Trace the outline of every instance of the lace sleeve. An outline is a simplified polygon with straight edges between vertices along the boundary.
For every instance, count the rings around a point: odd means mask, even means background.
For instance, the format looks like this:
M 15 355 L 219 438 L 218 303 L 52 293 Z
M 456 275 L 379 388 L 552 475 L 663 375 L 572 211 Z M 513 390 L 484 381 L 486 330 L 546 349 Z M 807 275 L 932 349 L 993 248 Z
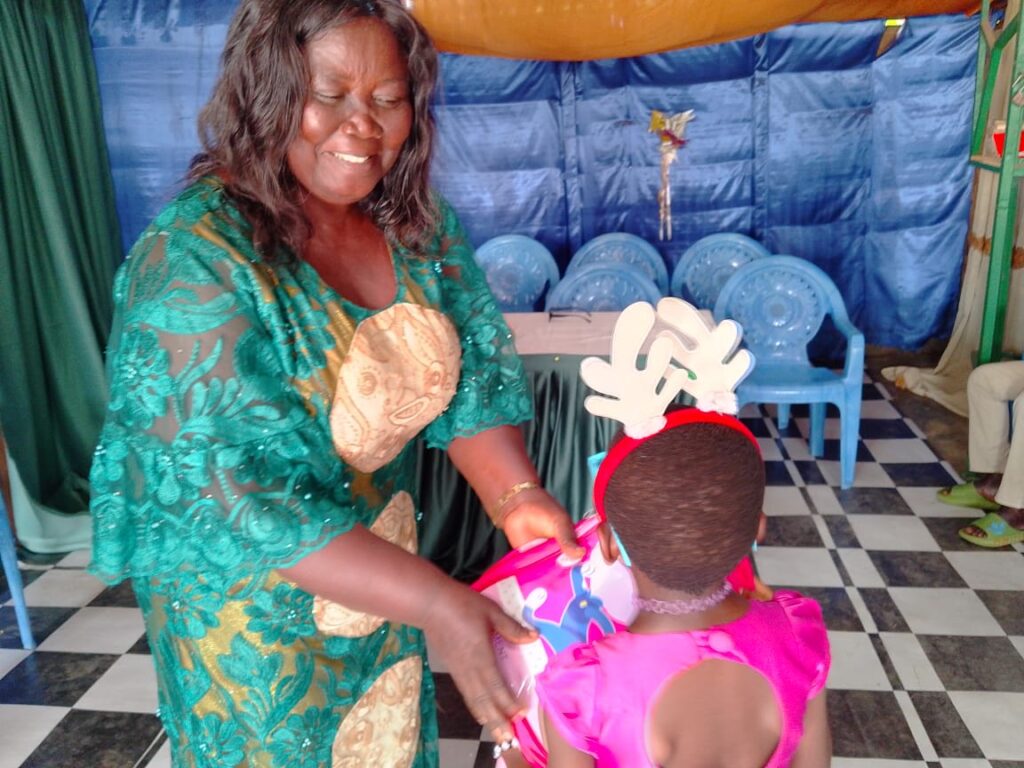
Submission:
M 323 405 L 299 395 L 293 385 L 296 372 L 289 369 L 287 327 L 273 301 L 259 293 L 253 265 L 224 244 L 183 229 L 150 232 L 139 242 L 119 276 L 115 294 L 119 329 L 109 348 L 110 404 L 91 472 L 94 535 L 92 572 L 107 581 L 171 571 L 183 566 L 211 575 L 242 566 L 253 571 L 290 565 L 360 521 L 349 499 L 346 469 L 333 450 Z
M 437 245 L 441 265 L 440 282 L 444 310 L 456 327 L 460 337 L 462 357 L 460 381 L 456 393 L 448 407 L 426 430 L 426 441 L 431 447 L 444 448 L 456 437 L 467 437 L 497 426 L 519 423 L 533 418 L 532 397 L 521 361 L 516 353 L 511 333 L 494 300 L 482 271 L 475 261 L 472 249 L 451 207 L 441 200 L 442 223 L 440 239 Z

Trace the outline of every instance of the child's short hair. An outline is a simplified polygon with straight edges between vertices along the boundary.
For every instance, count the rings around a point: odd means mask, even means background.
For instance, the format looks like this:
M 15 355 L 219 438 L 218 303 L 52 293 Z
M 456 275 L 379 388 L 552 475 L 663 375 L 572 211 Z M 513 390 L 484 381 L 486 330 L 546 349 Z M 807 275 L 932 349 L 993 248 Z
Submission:
M 699 594 L 722 580 L 750 550 L 757 534 L 765 487 L 764 465 L 756 446 L 742 433 L 724 425 L 698 422 L 667 429 L 634 449 L 615 470 L 608 483 L 604 498 L 605 512 L 634 565 L 661 587 Z

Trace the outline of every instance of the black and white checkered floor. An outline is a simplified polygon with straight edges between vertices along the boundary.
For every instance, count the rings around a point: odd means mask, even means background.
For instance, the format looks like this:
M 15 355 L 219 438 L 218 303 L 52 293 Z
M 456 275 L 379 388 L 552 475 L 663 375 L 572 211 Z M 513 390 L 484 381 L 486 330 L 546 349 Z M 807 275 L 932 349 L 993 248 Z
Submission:
M 745 421 L 760 438 L 768 466 L 768 542 L 756 555 L 761 576 L 770 585 L 794 587 L 820 600 L 830 631 L 834 661 L 829 683 L 829 706 L 837 768 L 1024 768 L 1024 546 L 986 552 L 958 540 L 956 529 L 972 517 L 970 513 L 935 502 L 935 489 L 959 480 L 953 468 L 936 456 L 921 430 L 896 410 L 885 387 L 869 380 L 866 385 L 855 488 L 838 489 L 837 424 L 830 418 L 825 459 L 811 459 L 803 435 L 808 425 L 798 412 L 784 435 L 757 409 L 745 409 Z M 39 649 L 31 654 L 20 649 L 8 594 L 0 580 L 0 768 L 169 767 L 169 756 L 155 712 L 155 683 L 141 618 L 128 585 L 108 589 L 84 572 L 87 554 L 80 551 L 50 566 L 25 566 L 24 577 Z M 442 768 L 474 768 L 493 764 L 475 721 L 465 712 L 448 675 L 438 672 Z

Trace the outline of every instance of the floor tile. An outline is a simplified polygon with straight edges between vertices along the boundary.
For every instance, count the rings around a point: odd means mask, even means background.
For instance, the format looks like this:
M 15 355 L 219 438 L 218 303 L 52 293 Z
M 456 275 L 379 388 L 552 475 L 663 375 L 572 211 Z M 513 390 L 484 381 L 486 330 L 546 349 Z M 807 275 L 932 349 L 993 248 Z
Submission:
M 851 517 L 843 515 L 835 515 L 826 517 L 819 517 L 827 527 L 833 548 L 859 548 L 860 544 L 858 539 L 851 524 Z
M 839 557 L 850 576 L 851 583 L 858 587 L 885 587 L 885 581 L 866 551 L 862 549 L 839 549 Z
M 762 579 L 769 584 L 789 584 L 796 587 L 811 586 L 838 587 L 842 586 L 842 580 L 826 549 L 762 546 L 754 555 L 757 568 Z
M 851 488 L 836 491 L 836 496 L 845 513 L 849 515 L 858 514 L 874 514 L 909 515 L 913 512 L 903 499 L 898 490 L 893 488 Z
M 904 420 L 862 418 L 859 430 L 861 440 L 897 439 L 916 438 L 914 432 L 909 428 Z
M 770 486 L 791 486 L 796 484 L 791 474 L 789 469 L 784 461 L 765 461 L 766 484 Z
M 893 692 L 849 690 L 835 690 L 828 693 L 829 720 L 833 739 L 833 754 L 838 757 L 882 758 L 908 760 L 919 760 L 921 755 Z
M 51 653 L 36 651 L 0 679 L 0 703 L 71 707 L 112 665 L 117 659 L 115 655 L 74 653 Z
M 977 590 L 978 596 L 1008 635 L 1024 635 L 1024 592 L 1020 591 L 990 590 Z
M 991 768 L 992 764 L 983 758 L 944 758 L 939 761 L 938 765 L 942 768 Z
M 148 762 L 144 762 L 139 768 L 171 768 L 171 752 L 169 743 L 165 740 L 162 745 L 158 748 L 153 756 Z
M 1024 693 L 1024 660 L 1006 637 L 971 637 L 919 636 L 922 647 L 947 691 L 972 691 Z
M 902 487 L 912 486 L 939 487 L 954 484 L 956 480 L 941 465 L 935 462 L 925 463 L 882 463 L 881 465 L 895 484 Z
M 878 464 L 872 461 L 856 462 L 853 484 L 854 488 L 891 488 L 894 484 L 889 474 Z M 841 469 L 839 461 L 819 460 L 818 466 L 828 485 L 835 487 L 841 486 Z
M 0 731 L 3 735 L 0 751 L 0 768 L 20 768 L 25 759 L 30 755 L 67 714 L 68 710 L 61 707 L 14 705 L 0 703 Z
M 762 459 L 766 461 L 775 461 L 784 459 L 780 449 L 774 438 L 766 437 L 756 438 L 761 451 Z
M 909 632 L 880 632 L 880 638 L 898 675 L 902 688 L 909 691 L 943 691 L 942 683 L 927 657 L 917 638 Z
M 1019 654 L 1024 658 L 1024 636 L 1011 636 L 1009 638 L 1011 642 L 1016 648 Z
M 862 758 L 849 758 L 839 757 L 833 759 L 831 763 L 831 768 L 929 768 L 926 762 L 918 760 L 897 760 Z
M 939 547 L 929 530 L 918 517 L 906 515 L 883 515 L 864 514 L 845 517 L 853 528 L 861 547 L 867 550 L 892 550 L 939 551 Z
M 1005 634 L 1002 628 L 977 595 L 971 589 L 955 588 L 890 587 L 889 593 L 913 632 L 919 635 L 1001 636 Z
M 862 401 L 862 408 L 861 410 L 862 418 L 873 419 L 897 419 L 901 418 L 899 411 L 889 402 L 881 399 L 869 401 Z
M 811 511 L 800 489 L 795 487 L 777 486 L 768 486 L 765 490 L 763 509 L 767 516 L 809 515 Z
M 20 768 L 56 768 L 60 766 L 133 766 L 148 749 L 153 740 L 161 733 L 161 727 L 155 715 L 72 710 L 25 761 Z
M 113 587 L 107 587 L 88 604 L 91 607 L 137 607 L 138 603 L 130 580 L 126 580 Z
M 841 515 L 845 513 L 836 496 L 836 489 L 824 485 L 808 486 L 806 491 L 816 512 L 821 515 Z
M 841 458 L 841 440 L 837 439 L 824 439 L 823 454 L 817 459 L 834 462 L 840 462 Z M 855 459 L 856 463 L 876 462 L 878 460 L 868 451 L 867 447 L 863 441 L 858 440 L 856 448 Z
M 80 607 L 86 605 L 104 590 L 104 583 L 82 570 L 53 568 L 25 588 L 25 599 L 28 606 L 49 607 Z
M 965 587 L 966 584 L 942 553 L 924 552 L 901 552 L 869 551 L 868 555 L 888 586 L 941 587 Z
M 838 587 L 823 587 L 805 586 L 797 587 L 790 585 L 772 585 L 778 589 L 792 589 L 799 592 L 805 596 L 813 599 L 820 605 L 827 628 L 831 630 L 849 632 L 863 632 L 863 626 L 851 599 L 844 588 Z
M 998 590 L 1005 589 L 1024 590 L 1024 557 L 1014 552 L 976 551 L 970 552 L 949 552 L 945 555 L 956 570 L 969 586 L 976 589 L 989 589 Z
M 56 563 L 56 567 L 63 568 L 85 568 L 89 565 L 91 558 L 91 549 L 82 549 L 70 553 Z
M 28 608 L 29 620 L 37 645 L 42 642 L 72 616 L 79 609 L 71 608 L 47 608 Z M 0 648 L 14 648 L 21 649 L 22 645 L 13 608 L 0 607 Z
M 980 548 L 962 539 L 958 534 L 958 530 L 970 523 L 977 518 L 971 517 L 926 517 L 921 519 L 943 551 L 963 551 L 978 552 Z M 986 551 L 1011 552 L 1010 547 L 1005 547 Z
M 895 696 L 914 738 L 921 755 L 930 767 L 937 761 L 938 756 L 928 734 L 924 724 L 921 720 L 917 711 L 914 707 L 908 692 L 897 689 Z
M 1021 738 L 1021 714 L 1024 710 L 1024 694 L 969 691 L 950 692 L 950 698 L 965 723 L 987 758 L 1007 760 L 1024 760 L 1024 742 Z
M 22 582 L 22 590 L 42 576 L 47 570 L 31 569 L 24 569 L 19 567 L 19 572 Z M 12 598 L 4 571 L 0 567 L 0 605 L 8 603 Z
M 830 484 L 821 470 L 818 460 L 797 460 L 791 462 L 801 481 L 804 485 L 811 486 L 826 486 Z
M 740 413 L 740 420 L 750 431 L 754 436 L 759 438 L 766 437 L 771 437 L 771 433 L 763 417 L 757 416 L 746 416 L 745 413 L 748 412 L 748 406 L 744 406 Z
M 138 609 L 114 607 L 86 607 L 79 610 L 38 646 L 41 650 L 98 653 L 124 653 L 136 643 L 145 630 L 142 616 Z
M 126 655 L 119 658 L 77 702 L 74 708 L 120 712 L 155 713 L 157 708 L 157 685 L 155 668 L 151 657 L 139 655 Z
M 792 515 L 790 516 L 772 516 L 767 518 L 765 543 L 770 544 L 779 543 L 794 547 L 815 547 L 820 548 L 824 546 L 822 539 L 813 520 L 810 515 Z
M 31 652 L 27 650 L 19 649 L 8 649 L 0 648 L 0 680 L 9 671 L 22 662 Z
M 858 588 L 858 593 L 868 608 L 879 632 L 911 632 L 908 624 L 886 588 Z
M 939 488 L 926 486 L 922 487 L 898 487 L 898 492 L 915 514 L 922 517 L 959 517 L 970 516 L 973 510 L 952 506 L 938 501 L 935 495 Z
M 840 632 L 828 631 L 832 656 L 832 664 L 827 685 L 830 691 L 835 689 L 884 691 L 891 690 L 891 685 L 868 635 L 860 632 Z
M 984 755 L 948 696 L 945 692 L 914 691 L 909 693 L 913 705 L 923 723 L 938 757 L 943 758 L 983 758 Z
M 812 461 L 813 459 L 810 453 L 807 441 L 802 437 L 784 437 L 780 439 L 789 459 L 800 461 Z
M 865 445 L 874 460 L 881 463 L 911 463 L 938 462 L 938 458 L 923 440 L 917 438 L 905 439 L 882 439 L 864 440 Z
M 474 739 L 479 737 L 481 730 L 480 726 L 466 708 L 461 696 L 449 674 L 440 673 L 435 675 L 436 695 L 438 710 L 440 733 L 441 738 Z
M 439 765 L 454 768 L 472 768 L 479 749 L 479 744 L 478 740 L 456 739 L 447 739 L 441 738 L 439 742 Z

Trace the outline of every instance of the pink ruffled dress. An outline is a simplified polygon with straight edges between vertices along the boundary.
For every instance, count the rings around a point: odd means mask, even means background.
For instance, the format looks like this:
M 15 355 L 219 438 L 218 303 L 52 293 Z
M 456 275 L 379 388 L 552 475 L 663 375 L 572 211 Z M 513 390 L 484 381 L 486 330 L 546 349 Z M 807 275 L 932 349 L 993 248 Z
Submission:
M 700 631 L 660 634 L 615 633 L 589 645 L 575 645 L 554 657 L 537 679 L 537 692 L 543 709 L 565 739 L 577 749 L 594 757 L 598 768 L 655 768 L 644 747 L 645 719 L 662 687 L 669 679 L 706 659 L 722 659 L 743 663 L 759 671 L 771 684 L 782 712 L 783 726 L 779 743 L 766 767 L 788 766 L 802 737 L 804 714 L 808 700 L 820 692 L 825 684 L 830 664 L 829 644 L 819 605 L 793 591 L 778 591 L 771 602 L 752 601 L 747 614 L 733 622 Z

